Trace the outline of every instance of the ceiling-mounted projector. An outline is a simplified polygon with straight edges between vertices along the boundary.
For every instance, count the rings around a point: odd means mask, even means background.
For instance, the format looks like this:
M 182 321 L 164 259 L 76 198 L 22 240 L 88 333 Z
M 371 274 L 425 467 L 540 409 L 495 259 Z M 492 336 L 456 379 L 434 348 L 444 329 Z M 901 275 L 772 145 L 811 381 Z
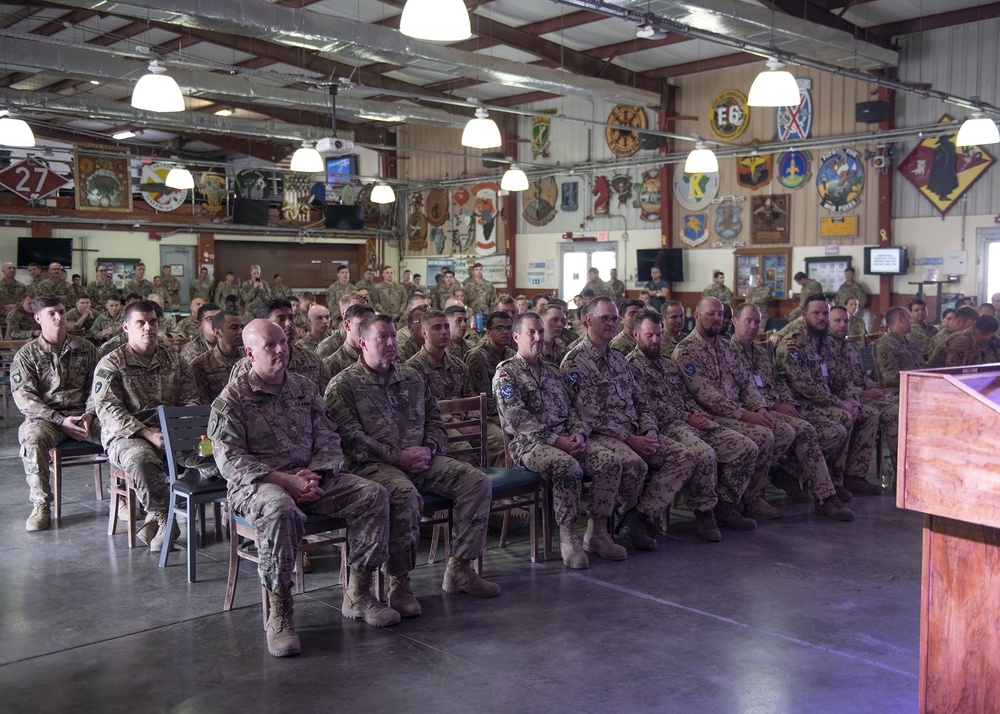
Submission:
M 331 155 L 344 154 L 353 151 L 355 142 L 335 137 L 330 138 L 324 138 L 319 140 L 316 145 L 316 149 L 319 153 Z

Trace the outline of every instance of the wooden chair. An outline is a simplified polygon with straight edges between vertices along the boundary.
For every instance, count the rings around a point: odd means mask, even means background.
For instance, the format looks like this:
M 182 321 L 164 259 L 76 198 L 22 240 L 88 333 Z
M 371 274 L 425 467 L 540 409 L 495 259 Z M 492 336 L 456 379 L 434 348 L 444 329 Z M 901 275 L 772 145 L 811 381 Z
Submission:
M 166 535 L 160 555 L 159 566 L 165 567 L 174 543 L 174 529 L 178 513 L 183 513 L 186 519 L 187 541 L 187 572 L 188 582 L 196 582 L 196 555 L 199 531 L 196 527 L 196 516 L 200 523 L 200 535 L 204 538 L 205 528 L 204 504 L 213 504 L 216 534 L 221 535 L 221 505 L 227 501 L 227 485 L 224 479 L 216 477 L 205 477 L 201 473 L 183 475 L 184 467 L 178 468 L 177 457 L 183 453 L 196 451 L 202 436 L 206 433 L 212 406 L 167 407 L 162 405 L 157 408 L 165 448 L 170 487 L 170 497 L 167 516 Z
M 0 341 L 0 394 L 2 394 L 3 406 L 4 429 L 9 428 L 10 423 L 9 414 L 9 405 L 12 395 L 10 377 L 10 371 L 14 356 L 19 349 L 31 340 L 8 340 L 4 341 Z
M 93 465 L 95 495 L 96 500 L 103 500 L 102 477 L 101 465 L 108 462 L 108 458 L 105 453 L 102 445 L 86 441 L 77 441 L 73 439 L 67 439 L 49 451 L 51 481 L 55 507 L 54 512 L 56 520 L 61 517 L 62 486 L 62 479 L 63 469 L 74 466 Z

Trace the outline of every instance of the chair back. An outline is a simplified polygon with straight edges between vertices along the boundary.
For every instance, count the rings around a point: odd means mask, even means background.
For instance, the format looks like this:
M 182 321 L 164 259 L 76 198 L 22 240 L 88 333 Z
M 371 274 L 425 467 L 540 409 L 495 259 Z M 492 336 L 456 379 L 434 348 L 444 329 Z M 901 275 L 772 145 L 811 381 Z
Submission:
M 169 475 L 171 484 L 178 479 L 178 471 L 176 461 L 176 454 L 197 449 L 201 439 L 207 432 L 211 409 L 211 405 L 188 406 L 176 407 L 160 405 L 157 410 L 165 447 Z
M 874 359 L 872 347 L 868 346 L 858 347 L 862 368 L 864 373 L 875 381 L 881 381 L 876 379 L 878 376 L 877 367 Z
M 784 318 L 768 318 L 765 324 L 765 330 L 768 332 L 776 332 L 787 326 L 789 321 Z
M 4 341 L 0 341 L 0 376 L 5 380 L 3 384 L 9 384 L 10 370 L 14 357 L 18 350 L 32 340 L 8 340 Z
M 481 392 L 478 396 L 440 401 L 439 406 L 442 416 L 457 416 L 458 418 L 449 420 L 445 423 L 448 433 L 448 457 L 473 455 L 478 458 L 480 467 L 486 467 L 488 463 L 486 438 L 487 424 L 487 395 Z M 478 411 L 476 415 L 468 414 Z

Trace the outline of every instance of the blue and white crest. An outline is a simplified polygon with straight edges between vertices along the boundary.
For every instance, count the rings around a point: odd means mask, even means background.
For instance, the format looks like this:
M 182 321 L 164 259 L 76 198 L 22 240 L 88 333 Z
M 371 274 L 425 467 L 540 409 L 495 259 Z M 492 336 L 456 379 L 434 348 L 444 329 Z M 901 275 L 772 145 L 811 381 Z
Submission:
M 511 399 L 514 395 L 515 391 L 513 385 L 509 384 L 503 384 L 500 389 L 500 393 L 503 399 L 507 400 Z
M 696 373 L 696 366 L 692 363 L 686 363 L 683 368 L 684 374 L 692 378 Z
M 742 230 L 742 222 L 740 215 L 743 210 L 741 206 L 724 204 L 716 207 L 716 220 L 714 226 L 715 233 L 721 239 L 727 241 L 735 241 Z
M 567 378 L 570 384 L 574 385 L 578 384 L 580 380 L 580 374 L 576 371 L 572 371 L 568 373 Z
M 776 117 L 777 132 L 780 141 L 787 142 L 808 138 L 811 127 L 813 110 L 810 91 L 811 85 L 811 80 L 805 79 L 797 79 L 800 92 L 800 101 L 798 106 L 785 106 L 777 108 Z
M 697 213 L 688 215 L 684 219 L 684 224 L 681 236 L 681 240 L 687 245 L 692 246 L 696 246 L 707 240 L 708 236 L 708 231 L 707 227 L 708 213 Z

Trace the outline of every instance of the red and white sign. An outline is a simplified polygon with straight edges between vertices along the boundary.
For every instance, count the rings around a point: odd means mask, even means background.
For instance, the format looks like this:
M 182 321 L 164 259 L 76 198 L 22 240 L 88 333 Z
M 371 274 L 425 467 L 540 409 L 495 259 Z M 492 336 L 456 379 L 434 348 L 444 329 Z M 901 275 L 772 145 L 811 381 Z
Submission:
M 35 159 L 28 159 L 14 164 L 0 171 L 0 185 L 28 201 L 37 200 L 45 197 L 72 182 L 69 177 L 63 176 L 50 169 L 45 162 Z

